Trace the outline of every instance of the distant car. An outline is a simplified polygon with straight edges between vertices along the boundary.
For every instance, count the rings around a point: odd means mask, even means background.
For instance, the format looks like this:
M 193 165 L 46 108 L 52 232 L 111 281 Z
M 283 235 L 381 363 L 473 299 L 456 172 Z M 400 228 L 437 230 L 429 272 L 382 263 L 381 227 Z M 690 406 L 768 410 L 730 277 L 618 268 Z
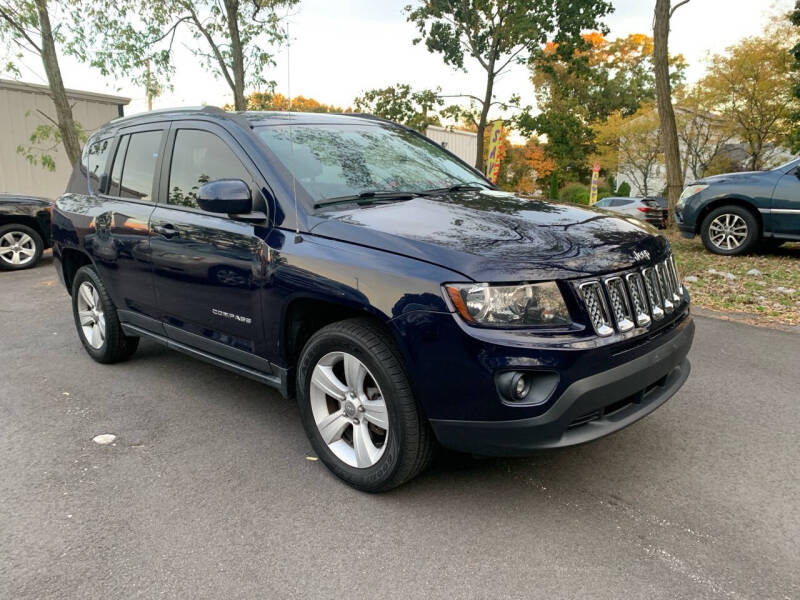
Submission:
M 38 263 L 44 250 L 51 245 L 50 229 L 51 201 L 42 198 L 20 195 L 0 194 L 0 270 L 19 270 L 33 267 Z
M 731 173 L 703 178 L 685 188 L 676 207 L 676 222 L 683 235 L 690 238 L 700 234 L 706 248 L 713 253 L 728 255 L 742 254 L 751 250 L 760 242 L 765 245 L 778 246 L 788 240 L 800 240 L 800 159 L 795 159 L 779 167 L 766 171 Z
M 667 219 L 666 198 L 646 197 L 607 197 L 596 202 L 595 206 L 624 214 L 645 221 L 650 224 L 659 228 L 665 227 Z

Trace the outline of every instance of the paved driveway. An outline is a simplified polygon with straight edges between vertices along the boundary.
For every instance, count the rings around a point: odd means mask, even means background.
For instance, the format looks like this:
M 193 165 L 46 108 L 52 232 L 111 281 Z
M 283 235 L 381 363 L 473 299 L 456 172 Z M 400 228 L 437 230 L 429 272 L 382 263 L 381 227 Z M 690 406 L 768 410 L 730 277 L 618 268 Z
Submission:
M 84 354 L 75 333 L 68 300 L 48 260 L 32 271 L 0 275 L 0 598 L 548 598 L 799 598 L 800 584 L 800 336 L 698 317 L 692 376 L 681 392 L 657 412 L 615 436 L 584 446 L 515 460 L 483 460 L 447 455 L 419 479 L 391 493 L 375 496 L 355 492 L 330 476 L 320 462 L 306 460 L 310 450 L 293 405 L 268 388 L 146 342 L 132 361 L 116 366 L 97 365 Z M 91 438 L 105 432 L 120 436 L 114 446 L 96 446 Z

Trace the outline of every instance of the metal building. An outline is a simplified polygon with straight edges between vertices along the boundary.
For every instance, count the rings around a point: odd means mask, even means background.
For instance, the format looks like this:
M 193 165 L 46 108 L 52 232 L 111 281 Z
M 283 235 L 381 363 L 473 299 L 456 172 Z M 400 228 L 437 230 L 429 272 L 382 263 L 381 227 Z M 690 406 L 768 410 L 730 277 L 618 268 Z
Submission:
M 427 137 L 439 144 L 469 164 L 474 166 L 477 152 L 477 133 L 450 129 L 445 127 L 433 126 L 429 126 L 425 133 Z
M 54 198 L 63 193 L 71 172 L 71 165 L 61 144 L 52 152 L 55 162 L 55 171 L 50 171 L 39 165 L 33 165 L 17 151 L 18 147 L 30 145 L 30 137 L 38 125 L 53 125 L 48 118 L 55 119 L 55 109 L 47 86 L 0 79 L 0 193 L 15 193 Z M 67 90 L 75 119 L 88 134 L 110 120 L 123 115 L 123 108 L 130 102 L 130 98 L 75 90 Z

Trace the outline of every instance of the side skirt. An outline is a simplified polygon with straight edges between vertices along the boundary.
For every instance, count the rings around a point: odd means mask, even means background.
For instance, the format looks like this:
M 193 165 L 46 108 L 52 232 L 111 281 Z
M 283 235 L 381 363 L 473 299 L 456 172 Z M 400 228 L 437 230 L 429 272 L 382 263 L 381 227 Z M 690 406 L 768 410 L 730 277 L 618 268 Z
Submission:
M 157 334 L 135 325 L 127 323 L 121 323 L 122 329 L 126 335 L 143 337 L 153 340 L 170 348 L 206 362 L 223 368 L 278 389 L 284 397 L 288 397 L 288 384 L 286 370 L 271 364 L 271 368 L 279 374 L 263 372 L 217 356 Z

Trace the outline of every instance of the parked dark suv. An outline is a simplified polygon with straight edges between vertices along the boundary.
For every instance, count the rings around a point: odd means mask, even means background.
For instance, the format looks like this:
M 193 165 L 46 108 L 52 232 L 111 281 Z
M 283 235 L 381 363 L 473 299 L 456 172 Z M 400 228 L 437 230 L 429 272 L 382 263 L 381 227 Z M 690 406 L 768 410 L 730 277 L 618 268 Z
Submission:
M 725 255 L 737 255 L 751 251 L 758 244 L 776 247 L 789 240 L 800 241 L 800 159 L 796 159 L 774 169 L 765 171 L 732 173 L 706 177 L 686 187 L 676 207 L 675 217 L 679 228 L 686 238 L 700 234 L 705 247 L 712 252 Z
M 89 355 L 106 364 L 129 357 L 142 336 L 268 384 L 297 399 L 301 419 L 317 454 L 337 476 L 359 489 L 377 491 L 399 485 L 424 469 L 437 445 L 487 455 L 510 455 L 586 442 L 618 430 L 656 409 L 679 389 L 689 374 L 688 354 L 694 330 L 685 289 L 680 283 L 667 241 L 634 220 L 572 206 L 522 200 L 493 188 L 478 172 L 414 131 L 366 116 L 246 112 L 235 114 L 207 108 L 150 113 L 111 122 L 92 136 L 65 193 L 55 204 L 53 219 L 56 267 L 71 295 L 78 334 Z
M 44 250 L 50 247 L 50 213 L 52 201 L 37 197 L 15 194 L 0 194 L 0 270 L 20 270 L 34 267 L 39 261 Z

